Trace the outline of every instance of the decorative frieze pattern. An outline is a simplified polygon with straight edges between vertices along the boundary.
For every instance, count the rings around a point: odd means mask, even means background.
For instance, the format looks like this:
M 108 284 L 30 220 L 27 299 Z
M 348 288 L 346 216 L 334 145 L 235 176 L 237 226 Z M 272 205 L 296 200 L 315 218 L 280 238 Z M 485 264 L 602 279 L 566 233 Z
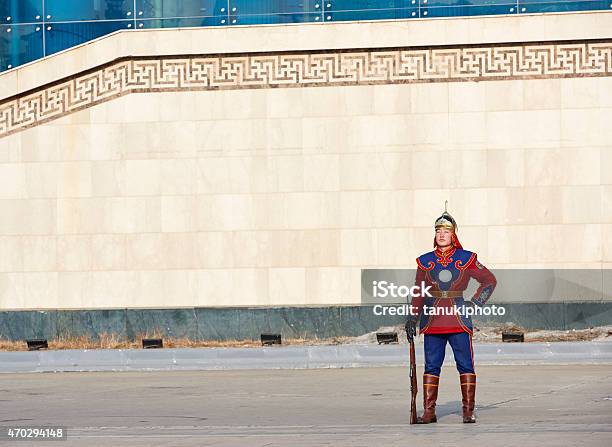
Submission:
M 435 48 L 407 48 L 304 52 L 146 57 L 125 58 L 15 96 L 0 102 L 0 137 L 40 124 L 126 94 L 140 92 L 299 87 L 437 82 L 541 79 L 563 77 L 612 76 L 612 41 L 592 42 L 563 42 Z

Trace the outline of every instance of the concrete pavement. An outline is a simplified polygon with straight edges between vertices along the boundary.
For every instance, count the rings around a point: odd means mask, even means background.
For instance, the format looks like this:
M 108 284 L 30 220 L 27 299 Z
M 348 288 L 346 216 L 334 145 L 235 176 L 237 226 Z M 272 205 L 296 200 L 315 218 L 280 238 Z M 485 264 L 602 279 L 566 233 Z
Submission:
M 347 446 L 468 445 L 472 446 L 517 445 L 527 446 L 612 445 L 612 365 L 565 365 L 480 366 L 477 399 L 478 424 L 463 425 L 460 418 L 460 394 L 457 371 L 450 366 L 443 369 L 438 406 L 439 424 L 425 426 L 408 426 L 409 400 L 408 369 L 403 367 L 328 369 L 134 372 L 4 374 L 0 376 L 0 425 L 68 425 L 68 439 L 64 446 L 295 446 Z M 41 446 L 48 442 L 20 442 L 6 444 Z

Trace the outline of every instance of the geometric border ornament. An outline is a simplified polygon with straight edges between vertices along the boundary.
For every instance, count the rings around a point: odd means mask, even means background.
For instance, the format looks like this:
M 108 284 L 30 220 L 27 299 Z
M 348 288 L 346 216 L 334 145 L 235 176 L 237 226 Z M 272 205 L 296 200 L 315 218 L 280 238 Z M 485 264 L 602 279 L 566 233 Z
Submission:
M 136 56 L 124 57 L 94 68 L 13 96 L 0 101 L 0 138 L 28 128 L 130 93 L 203 90 L 306 87 L 411 83 L 540 79 L 574 77 L 612 76 L 612 39 L 593 41 L 567 41 L 528 43 L 437 47 L 418 47 L 234 54 L 152 56 L 140 57 Z

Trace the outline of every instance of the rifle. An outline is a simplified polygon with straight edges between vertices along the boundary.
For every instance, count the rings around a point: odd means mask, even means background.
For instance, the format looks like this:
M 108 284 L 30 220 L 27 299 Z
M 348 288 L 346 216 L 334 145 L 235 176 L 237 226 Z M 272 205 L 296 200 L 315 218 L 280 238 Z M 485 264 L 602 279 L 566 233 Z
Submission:
M 416 369 L 416 359 L 415 352 L 414 337 L 409 335 L 408 339 L 410 347 L 410 374 L 411 396 L 410 420 L 410 424 L 417 424 L 417 417 L 416 402 L 418 390 L 417 376 Z

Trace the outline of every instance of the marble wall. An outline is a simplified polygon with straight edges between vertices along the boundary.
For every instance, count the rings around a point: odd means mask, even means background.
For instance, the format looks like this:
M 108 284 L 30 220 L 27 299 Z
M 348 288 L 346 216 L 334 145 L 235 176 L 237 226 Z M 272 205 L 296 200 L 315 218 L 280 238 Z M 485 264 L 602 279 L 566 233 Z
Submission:
M 49 121 L 36 123 L 0 138 L 0 309 L 76 309 L 352 305 L 360 302 L 360 268 L 413 268 L 415 256 L 431 249 L 433 220 L 442 212 L 445 199 L 459 224 L 459 235 L 465 247 L 478 252 L 480 261 L 495 268 L 611 268 L 612 244 L 606 233 L 612 229 L 612 76 L 572 77 L 543 76 L 536 79 L 511 78 L 488 81 L 393 83 L 315 87 L 185 91 L 148 91 L 121 95 Z M 612 60 L 603 58 L 604 69 Z
M 430 248 L 433 222 L 448 198 L 463 244 L 479 253 L 480 260 L 495 267 L 558 267 L 603 268 L 612 264 L 612 248 L 605 231 L 612 229 L 612 128 L 606 124 L 612 110 L 612 78 L 571 79 L 209 92 L 146 93 L 127 96 L 0 139 L 0 302 L 3 309 L 178 306 L 347 304 L 359 302 L 359 271 L 366 267 L 413 267 L 414 257 Z

